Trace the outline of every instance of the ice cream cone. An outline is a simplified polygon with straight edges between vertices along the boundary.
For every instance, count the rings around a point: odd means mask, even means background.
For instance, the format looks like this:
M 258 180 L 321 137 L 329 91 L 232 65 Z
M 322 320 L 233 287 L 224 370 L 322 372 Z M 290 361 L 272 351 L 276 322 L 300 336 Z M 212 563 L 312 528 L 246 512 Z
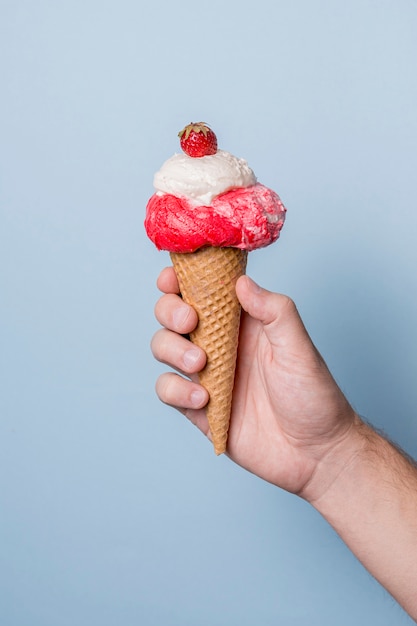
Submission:
M 191 341 L 204 349 L 207 355 L 207 365 L 199 375 L 200 383 L 207 389 L 210 398 L 207 407 L 207 415 L 215 451 L 218 456 L 226 450 L 236 363 L 241 308 L 235 292 L 235 283 L 240 276 L 246 273 L 247 252 L 236 248 L 205 247 L 192 253 L 169 253 L 179 281 L 181 294 L 184 300 L 196 309 L 199 321 L 197 327 L 190 335 Z

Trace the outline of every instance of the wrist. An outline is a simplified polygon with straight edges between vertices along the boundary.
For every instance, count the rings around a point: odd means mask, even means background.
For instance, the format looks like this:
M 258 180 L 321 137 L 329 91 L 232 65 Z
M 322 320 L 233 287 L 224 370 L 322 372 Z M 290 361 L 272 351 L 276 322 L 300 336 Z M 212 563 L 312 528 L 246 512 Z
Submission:
M 363 422 L 357 414 L 355 413 L 348 429 L 333 442 L 329 445 L 318 461 L 309 481 L 298 495 L 307 501 L 317 509 L 320 501 L 325 498 L 327 494 L 335 488 L 345 474 L 349 472 L 359 458 L 367 447 L 373 431 Z

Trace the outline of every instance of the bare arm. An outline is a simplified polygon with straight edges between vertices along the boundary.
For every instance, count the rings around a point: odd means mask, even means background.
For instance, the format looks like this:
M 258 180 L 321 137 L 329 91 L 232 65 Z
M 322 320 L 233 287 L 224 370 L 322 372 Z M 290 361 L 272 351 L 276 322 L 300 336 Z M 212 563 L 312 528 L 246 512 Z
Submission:
M 340 449 L 336 448 L 320 462 L 310 483 L 302 495 L 322 514 L 371 574 L 382 584 L 413 618 L 417 621 L 417 469 L 415 463 L 383 437 L 362 422 L 358 422 L 348 439 Z

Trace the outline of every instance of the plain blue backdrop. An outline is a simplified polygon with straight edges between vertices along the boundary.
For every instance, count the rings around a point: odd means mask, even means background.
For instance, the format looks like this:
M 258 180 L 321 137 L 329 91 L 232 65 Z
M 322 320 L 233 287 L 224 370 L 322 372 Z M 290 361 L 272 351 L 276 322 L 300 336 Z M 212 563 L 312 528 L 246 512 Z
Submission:
M 412 622 L 361 566 L 319 515 L 302 501 L 263 482 L 214 453 L 209 443 L 182 416 L 157 401 L 153 382 L 165 368 L 152 360 L 148 344 L 157 326 L 153 316 L 158 272 L 170 261 L 147 240 L 142 224 L 155 170 L 178 149 L 177 132 L 189 121 L 205 120 L 215 129 L 221 147 L 247 159 L 261 182 L 277 190 L 288 208 L 287 222 L 278 244 L 250 254 L 248 272 L 265 287 L 293 296 L 314 341 L 355 408 L 413 455 L 417 455 L 417 312 L 416 179 L 417 145 L 417 4 L 414 0 L 259 0 L 255 3 L 235 0 L 137 2 L 133 0 L 0 0 L 0 623 L 5 626 L 313 626 L 391 626 Z

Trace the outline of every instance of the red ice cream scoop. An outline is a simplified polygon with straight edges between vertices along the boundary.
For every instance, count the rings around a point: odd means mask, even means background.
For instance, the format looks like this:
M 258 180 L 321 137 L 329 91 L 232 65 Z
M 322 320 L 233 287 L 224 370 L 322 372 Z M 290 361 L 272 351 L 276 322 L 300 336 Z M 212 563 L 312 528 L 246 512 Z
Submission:
M 231 190 L 214 198 L 210 206 L 196 206 L 185 197 L 177 197 L 171 194 L 154 194 L 149 200 L 146 211 L 145 227 L 148 235 L 158 249 L 173 252 L 192 252 L 204 246 L 223 247 L 234 247 L 249 251 L 266 246 L 277 240 L 284 223 L 286 210 L 278 195 L 273 191 L 258 182 L 250 187 Z

